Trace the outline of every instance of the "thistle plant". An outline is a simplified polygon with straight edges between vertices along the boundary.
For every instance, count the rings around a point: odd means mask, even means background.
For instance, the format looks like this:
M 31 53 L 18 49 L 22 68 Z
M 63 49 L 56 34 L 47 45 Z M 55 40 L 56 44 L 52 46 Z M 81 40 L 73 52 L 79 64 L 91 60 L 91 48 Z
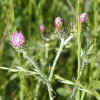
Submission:
M 58 33 L 57 35 L 59 35 L 63 37 L 59 37 L 60 41 L 61 42 L 58 50 L 54 60 L 53 63 L 53 65 L 51 67 L 50 74 L 47 78 L 47 75 L 41 71 L 35 61 L 28 56 L 27 53 L 22 46 L 25 41 L 25 39 L 22 33 L 20 32 L 14 32 L 11 36 L 11 41 L 10 39 L 12 46 L 18 51 L 16 52 L 22 53 L 24 58 L 28 60 L 32 65 L 33 66 L 33 70 L 32 71 L 24 69 L 25 68 L 19 67 L 15 67 L 18 69 L 12 69 L 2 68 L 8 70 L 15 72 L 23 72 L 27 74 L 28 73 L 29 75 L 33 75 L 38 81 L 39 79 L 39 82 L 36 88 L 36 93 L 35 100 L 37 100 L 38 89 L 41 81 L 43 83 L 47 86 L 50 99 L 50 100 L 54 100 L 53 91 L 55 90 L 53 90 L 51 82 L 54 76 L 54 72 L 56 65 L 63 50 L 64 46 L 68 44 L 72 39 L 73 38 L 73 34 L 71 33 L 66 39 L 63 35 L 65 33 L 62 33 L 63 27 L 64 27 L 63 24 L 62 18 L 58 17 L 55 19 L 55 21 L 56 29 Z M 45 27 L 44 25 L 40 25 L 40 30 L 41 32 L 45 32 Z M 60 35 L 61 33 L 62 35 Z M 46 52 L 48 52 L 47 50 Z M 47 49 L 47 46 L 46 47 Z
M 93 10 L 92 7 L 92 1 L 84 0 L 71 1 L 71 0 L 64 1 L 58 0 L 60 1 L 54 0 L 52 1 L 48 0 L 48 4 L 46 0 L 34 1 L 36 0 L 30 0 L 24 2 L 20 0 L 15 1 L 11 0 L 8 1 L 4 0 L 0 2 L 0 8 L 2 12 L 0 18 L 1 21 L 0 26 L 0 36 L 2 44 L 0 46 L 0 99 L 3 100 L 40 100 L 38 99 L 45 100 L 75 100 L 100 100 L 99 89 L 100 91 L 99 70 L 100 72 L 99 63 L 100 65 L 99 58 L 100 53 L 99 50 L 99 39 L 98 35 L 99 31 L 99 23 L 97 24 L 98 17 L 98 13 L 97 6 L 99 9 L 97 0 L 93 2 Z M 5 25 L 7 25 L 6 31 L 2 31 Z M 7 71 L 4 75 L 2 69 Z M 7 24 L 7 20 L 5 20 L 9 18 L 9 24 Z M 7 18 L 5 17 L 7 12 Z M 5 34 L 7 34 L 5 39 Z M 94 21 L 92 24 L 92 20 Z M 90 16 L 93 15 L 95 16 Z
M 25 39 L 22 33 L 20 32 L 14 32 L 11 36 L 11 40 L 10 40 L 12 45 L 17 51 L 18 52 L 23 54 L 23 58 L 24 58 L 29 61 L 32 65 L 33 66 L 33 70 L 32 71 L 30 70 L 25 69 L 22 67 L 16 67 L 16 69 L 11 69 L 0 67 L 0 68 L 14 72 L 22 72 L 26 74 L 34 76 L 38 81 L 36 88 L 36 94 L 34 98 L 34 100 L 37 100 L 38 92 L 39 92 L 39 88 L 41 84 L 41 82 L 45 84 L 47 86 L 50 100 L 54 100 L 54 91 L 52 87 L 52 82 L 50 81 L 52 81 L 54 77 L 54 73 L 57 62 L 58 64 L 59 58 L 63 50 L 64 46 L 65 46 L 74 38 L 74 34 L 70 33 L 71 34 L 67 37 L 66 35 L 65 37 L 65 33 L 63 29 L 64 29 L 63 21 L 61 17 L 57 17 L 55 20 L 56 32 L 57 34 L 55 35 L 58 35 L 60 42 L 60 44 L 56 55 L 52 65 L 51 68 L 49 76 L 46 75 L 39 67 L 34 60 L 27 55 L 27 53 L 22 46 L 25 41 Z M 40 25 L 40 30 L 42 33 L 47 32 L 44 30 L 46 30 L 44 25 Z M 47 56 L 48 54 L 48 50 L 46 50 L 46 57 L 49 57 Z M 85 16 L 82 17 L 83 19 L 80 19 L 80 20 L 84 21 L 83 20 L 86 21 L 84 18 L 83 17 Z M 46 45 L 46 49 L 48 48 L 47 46 L 47 42 Z M 85 67 L 82 67 L 82 71 L 84 68 Z M 84 66 L 84 62 L 83 60 L 83 64 Z M 82 73 L 81 71 L 80 74 Z

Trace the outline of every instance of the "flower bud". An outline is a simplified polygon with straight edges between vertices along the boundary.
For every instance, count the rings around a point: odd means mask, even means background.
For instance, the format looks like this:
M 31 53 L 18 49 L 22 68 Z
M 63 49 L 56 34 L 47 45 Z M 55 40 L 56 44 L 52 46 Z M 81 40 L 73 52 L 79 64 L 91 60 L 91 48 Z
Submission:
M 88 14 L 86 13 L 82 13 L 80 16 L 80 21 L 81 23 L 85 23 L 88 17 Z
M 41 32 L 45 32 L 45 27 L 42 23 L 40 26 L 40 30 Z
M 61 32 L 63 28 L 63 21 L 61 17 L 56 17 L 55 22 L 56 28 L 58 32 Z

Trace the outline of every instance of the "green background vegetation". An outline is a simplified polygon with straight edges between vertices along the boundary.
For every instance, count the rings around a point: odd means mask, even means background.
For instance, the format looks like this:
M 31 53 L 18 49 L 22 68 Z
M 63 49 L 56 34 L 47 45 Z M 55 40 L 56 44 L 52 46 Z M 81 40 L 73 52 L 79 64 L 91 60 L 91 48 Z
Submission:
M 99 52 L 100 46 L 100 1 L 98 0 L 80 0 L 79 6 L 78 4 L 78 0 L 0 0 L 0 67 L 14 68 L 17 66 L 22 66 L 27 69 L 32 70 L 32 65 L 20 55 L 19 55 L 9 42 L 11 34 L 16 31 L 20 31 L 24 34 L 25 38 L 25 42 L 24 47 L 30 57 L 34 58 L 38 65 L 41 70 L 43 69 L 40 67 L 46 63 L 46 64 L 44 72 L 48 77 L 50 71 L 50 67 L 52 64 L 58 48 L 59 46 L 59 40 L 54 40 L 49 43 L 49 56 L 46 60 L 45 57 L 45 50 L 44 45 L 47 43 L 41 39 L 41 33 L 39 29 L 40 24 L 44 24 L 48 32 L 48 37 L 53 34 L 54 34 L 55 26 L 54 21 L 57 16 L 58 16 L 62 17 L 64 21 L 65 27 L 67 30 L 67 32 L 71 32 L 73 26 L 77 24 L 77 21 L 78 13 L 88 12 L 88 19 L 86 23 L 79 28 L 78 29 L 78 34 L 76 35 L 78 40 L 79 40 L 79 45 L 76 40 L 76 39 L 73 39 L 72 43 L 68 46 L 70 47 L 65 47 L 56 66 L 55 70 L 55 74 L 59 75 L 65 79 L 72 81 L 76 83 L 77 77 L 78 77 L 80 82 L 78 85 L 79 87 L 81 83 L 87 90 L 91 91 L 94 95 L 89 94 L 85 91 L 79 91 L 81 98 L 77 98 L 79 97 L 74 93 L 73 92 L 73 88 L 75 88 L 76 84 L 73 85 L 65 84 L 60 83 L 59 81 L 55 79 L 52 81 L 52 85 L 55 92 L 57 93 L 53 95 L 56 95 L 55 100 L 96 100 L 96 99 L 100 100 L 100 50 Z M 0 100 L 34 100 L 36 89 L 37 83 L 38 85 L 38 80 L 31 76 L 25 75 L 23 74 L 25 73 L 15 73 L 8 71 L 7 71 L 0 69 Z M 85 52 L 87 52 L 89 41 L 92 41 L 91 46 L 93 45 L 94 46 L 91 53 L 87 55 L 84 55 L 85 58 L 87 62 L 85 65 L 86 66 L 83 73 L 82 77 L 78 76 L 79 75 L 79 64 L 80 62 L 77 56 L 77 53 L 79 57 L 80 53 L 81 53 L 80 48 Z M 42 83 L 41 82 L 40 86 L 37 99 L 40 100 L 49 100 L 48 91 L 46 86 Z M 78 26 L 80 26 L 80 23 L 78 23 Z M 68 35 L 69 33 L 65 34 Z M 82 62 L 81 58 L 80 59 Z M 81 46 L 80 45 L 81 42 Z

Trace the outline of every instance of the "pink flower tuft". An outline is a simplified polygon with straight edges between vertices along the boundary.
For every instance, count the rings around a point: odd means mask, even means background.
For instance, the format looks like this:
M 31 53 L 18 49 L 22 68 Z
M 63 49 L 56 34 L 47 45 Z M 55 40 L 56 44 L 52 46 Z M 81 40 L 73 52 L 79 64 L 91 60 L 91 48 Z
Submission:
M 22 33 L 20 32 L 14 32 L 11 36 L 11 40 L 10 41 L 12 45 L 16 48 L 20 48 L 25 41 L 25 39 Z
M 42 23 L 40 26 L 40 31 L 43 32 L 45 31 L 45 27 Z
M 62 18 L 60 17 L 56 17 L 55 21 L 56 27 L 57 27 L 63 24 Z
M 61 17 L 56 17 L 55 22 L 56 28 L 58 32 L 62 32 L 63 26 L 63 21 Z
M 87 13 L 83 13 L 80 15 L 80 19 L 81 23 L 85 23 L 88 17 L 88 14 Z

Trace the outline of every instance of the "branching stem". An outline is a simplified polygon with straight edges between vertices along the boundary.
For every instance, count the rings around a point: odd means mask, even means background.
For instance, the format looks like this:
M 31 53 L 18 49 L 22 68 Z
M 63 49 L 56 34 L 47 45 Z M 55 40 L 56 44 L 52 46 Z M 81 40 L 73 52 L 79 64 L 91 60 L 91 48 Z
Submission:
M 58 60 L 64 46 L 64 39 L 61 39 L 61 43 L 58 51 L 53 63 L 50 74 L 49 79 L 49 81 L 51 81 L 53 76 L 54 70 Z

